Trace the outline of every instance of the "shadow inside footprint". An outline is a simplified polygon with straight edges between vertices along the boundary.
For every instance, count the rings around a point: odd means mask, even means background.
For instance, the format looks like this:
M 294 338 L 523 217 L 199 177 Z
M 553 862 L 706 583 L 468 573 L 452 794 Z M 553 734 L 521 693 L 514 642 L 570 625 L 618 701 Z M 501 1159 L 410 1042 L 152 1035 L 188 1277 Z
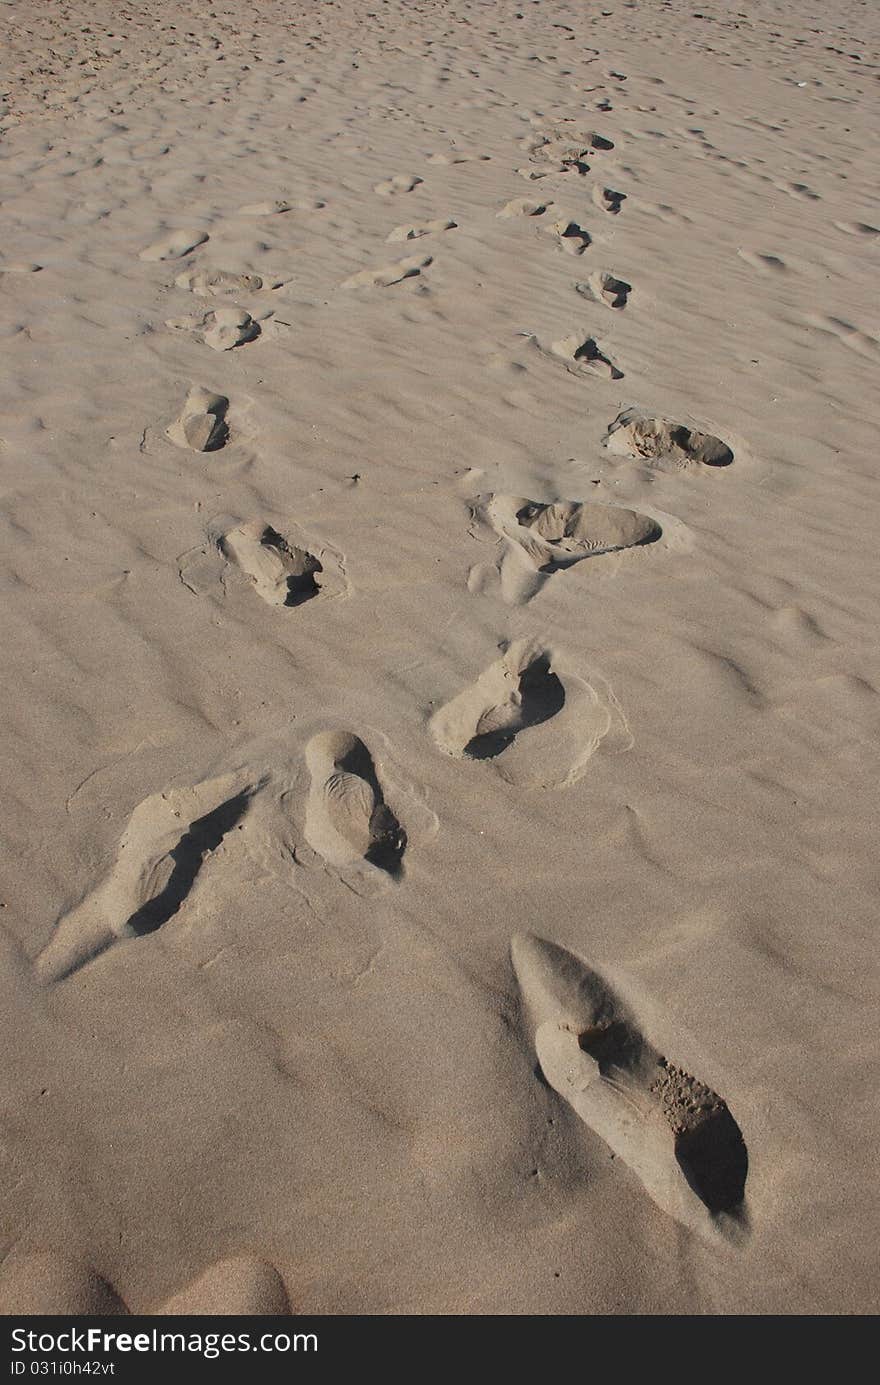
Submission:
M 722 1103 L 693 1129 L 680 1131 L 675 1137 L 675 1156 L 688 1183 L 711 1213 L 731 1211 L 743 1202 L 748 1171 L 748 1153 L 740 1129 L 726 1105 Z
M 665 1117 L 673 1132 L 675 1158 L 690 1186 L 711 1213 L 730 1211 L 743 1202 L 748 1171 L 748 1153 L 741 1131 L 725 1102 L 703 1083 L 658 1055 L 649 1091 L 659 1100 Z M 622 1019 L 609 1019 L 598 1023 L 578 1036 L 578 1047 L 596 1062 L 603 1077 L 613 1081 L 615 1073 L 636 1071 L 642 1063 L 646 1047 L 642 1038 Z
M 632 290 L 632 286 L 626 281 L 619 279 L 604 271 L 598 271 L 585 283 L 579 283 L 575 285 L 576 291 L 586 297 L 593 297 L 614 309 L 621 309 L 627 306 L 628 296 Z
M 727 467 L 734 461 L 734 451 L 719 438 L 661 417 L 648 416 L 637 409 L 626 409 L 610 425 L 605 441 L 610 452 L 643 460 L 653 463 L 679 467 L 699 464 L 711 467 Z
M 604 187 L 595 189 L 593 195 L 593 201 L 603 210 L 613 215 L 620 213 L 622 204 L 626 199 L 626 195 L 610 188 Z
M 652 1198 L 663 1210 L 695 1229 L 737 1233 L 748 1229 L 745 1201 L 749 1159 L 743 1132 L 720 1094 L 657 1052 L 605 980 L 564 948 L 534 935 L 518 935 L 512 943 L 512 958 L 523 1001 L 524 1020 L 532 1030 L 541 1072 L 549 1084 L 637 1175 Z
M 651 518 L 623 508 L 594 505 L 582 502 L 558 502 L 551 504 L 527 502 L 515 513 L 518 524 L 543 540 L 546 550 L 537 570 L 545 575 L 561 571 L 594 554 L 619 551 L 624 548 L 644 546 L 655 542 L 662 537 L 662 528 Z
M 126 927 L 139 937 L 154 932 L 172 918 L 179 909 L 192 888 L 206 856 L 216 849 L 225 837 L 240 821 L 246 812 L 251 795 L 251 790 L 244 790 L 191 824 L 169 855 L 173 868 L 166 884 L 160 893 L 141 906 L 127 921 Z
M 613 380 L 623 379 L 623 374 L 609 357 L 605 355 L 594 338 L 590 337 L 583 340 L 576 334 L 552 344 L 551 350 L 553 354 L 569 362 L 569 370 L 583 370 L 602 375 L 606 375 Z
M 292 543 L 270 525 L 259 520 L 231 528 L 216 540 L 221 553 L 240 568 L 255 586 L 257 592 L 267 604 L 287 608 L 299 607 L 313 598 L 323 594 L 323 588 L 317 579 L 324 574 L 324 567 L 320 559 L 308 549 Z
M 517 690 L 508 704 L 482 716 L 475 733 L 464 747 L 464 754 L 470 758 L 480 760 L 491 759 L 502 753 L 523 729 L 545 722 L 560 712 L 565 703 L 565 691 L 561 681 L 551 668 L 549 655 L 542 654 L 529 663 L 519 675 Z
M 357 738 L 351 737 L 351 743 L 344 753 L 337 757 L 335 762 L 337 770 L 354 775 L 368 785 L 373 795 L 374 806 L 369 821 L 369 844 L 364 859 L 395 877 L 401 873 L 403 856 L 407 840 L 405 831 L 384 800 L 372 758 L 364 743 Z
M 285 568 L 286 595 L 282 604 L 286 607 L 297 607 L 318 594 L 320 590 L 315 575 L 323 570 L 320 561 L 313 555 L 288 543 L 272 526 L 267 526 L 260 538 L 261 545 L 271 550 L 278 555 Z
M 347 866 L 363 860 L 394 878 L 401 876 L 407 841 L 406 831 L 385 800 L 372 757 L 365 744 L 354 734 L 328 731 L 313 737 L 306 749 L 306 758 L 312 777 L 312 790 L 307 812 L 306 835 L 310 845 L 331 864 Z

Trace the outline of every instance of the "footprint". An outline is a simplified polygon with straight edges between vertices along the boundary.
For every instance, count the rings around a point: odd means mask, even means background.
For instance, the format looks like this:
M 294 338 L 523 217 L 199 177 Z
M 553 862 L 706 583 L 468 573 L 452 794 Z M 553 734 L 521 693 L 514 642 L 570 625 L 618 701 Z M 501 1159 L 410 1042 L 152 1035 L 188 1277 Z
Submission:
M 510 201 L 496 214 L 498 218 L 510 218 L 524 216 L 532 217 L 543 215 L 553 203 L 549 200 L 541 202 L 523 198 L 517 198 Z
M 339 566 L 324 550 L 319 550 L 320 556 L 305 546 L 290 541 L 265 522 L 258 520 L 237 524 L 219 537 L 218 546 L 224 557 L 240 569 L 255 587 L 258 595 L 269 605 L 289 608 L 298 607 L 318 596 L 338 594 Z
M 834 222 L 836 228 L 847 234 L 864 236 L 869 237 L 880 236 L 880 228 L 864 222 L 856 221 L 851 221 L 847 222 Z
M 424 181 L 418 176 L 398 174 L 374 185 L 373 191 L 381 196 L 390 196 L 411 191 Z
M 586 297 L 591 297 L 613 309 L 621 309 L 627 306 L 628 296 L 633 287 L 625 281 L 619 280 L 606 271 L 596 271 L 587 282 L 575 284 L 576 291 Z
M 591 131 L 571 131 L 566 139 L 544 135 L 533 141 L 529 147 L 532 158 L 542 162 L 558 163 L 565 166 L 590 171 L 585 161 L 595 153 L 608 151 L 614 148 L 613 142 Z
M 228 440 L 229 430 L 226 417 L 229 406 L 229 399 L 196 386 L 190 389 L 180 415 L 167 429 L 167 436 L 180 447 L 199 452 L 220 450 Z
M 230 307 L 216 309 L 200 315 L 166 320 L 165 325 L 173 330 L 192 333 L 199 339 L 216 351 L 227 351 L 257 339 L 261 334 L 261 326 L 243 309 Z
M 555 173 L 562 173 L 569 170 L 563 165 L 548 165 L 543 167 L 533 166 L 523 167 L 516 170 L 519 176 L 527 180 L 534 181 L 542 179 Z M 589 171 L 584 165 L 584 171 Z
M 283 214 L 293 210 L 294 204 L 287 200 L 280 199 L 276 200 L 267 200 L 242 206 L 238 210 L 239 215 L 255 217 L 261 217 L 269 215 Z
M 189 1285 L 164 1302 L 155 1311 L 158 1315 L 289 1316 L 292 1310 L 283 1280 L 274 1266 L 253 1256 L 249 1255 L 222 1260 L 213 1265 Z
M 305 837 L 311 848 L 330 865 L 341 868 L 367 863 L 396 878 L 402 871 L 402 860 L 407 844 L 406 832 L 384 799 L 372 758 L 364 743 L 354 734 L 336 731 L 315 734 L 306 746 L 305 757 L 311 777 L 311 787 L 306 808 Z
M 714 1091 L 666 1059 L 646 1041 L 630 1015 L 601 977 L 567 950 L 527 932 L 516 936 L 512 944 L 512 963 L 521 990 L 526 1021 L 533 1038 L 540 1068 L 549 1085 L 570 1104 L 576 1113 L 637 1176 L 656 1205 L 685 1226 L 704 1232 L 745 1226 L 744 1200 L 749 1158 L 742 1133 L 724 1100 Z
M 545 232 L 554 235 L 560 248 L 568 253 L 581 256 L 591 243 L 591 236 L 573 220 L 564 217 L 544 227 Z
M 715 436 L 694 430 L 666 419 L 647 415 L 633 407 L 620 413 L 610 426 L 605 438 L 605 446 L 615 455 L 644 459 L 664 469 L 679 469 L 698 464 L 715 467 L 726 467 L 734 461 L 734 454 L 731 448 Z
M 209 237 L 207 233 L 196 230 L 179 230 L 170 233 L 162 239 L 140 252 L 139 258 L 144 261 L 161 261 L 179 258 L 187 255 L 194 249 L 208 241 Z
M 762 272 L 786 272 L 787 266 L 783 259 L 772 254 L 751 251 L 740 248 L 737 253 L 746 263 Z
M 517 640 L 472 685 L 435 713 L 429 724 L 432 737 L 440 749 L 454 758 L 491 761 L 499 774 L 513 785 L 548 788 L 571 784 L 585 772 L 587 763 L 614 723 L 613 711 L 588 683 L 558 668 L 553 654 L 542 645 L 525 639 Z
M 604 376 L 613 380 L 623 379 L 623 374 L 601 350 L 593 337 L 583 337 L 579 331 L 551 344 L 549 353 L 543 348 L 539 348 L 546 354 L 550 354 L 566 362 L 569 373 L 580 374 L 589 373 Z
M 285 536 L 263 520 L 241 521 L 225 516 L 210 524 L 208 542 L 178 557 L 179 580 L 197 596 L 232 596 L 229 577 L 230 568 L 240 572 L 246 581 L 268 605 L 281 607 L 301 606 L 316 597 L 327 598 L 345 594 L 348 589 L 343 557 L 328 545 L 317 542 L 288 523 Z
M 103 1317 L 128 1314 L 128 1309 L 109 1284 L 87 1265 L 64 1256 L 46 1253 L 20 1254 L 13 1252 L 0 1265 L 0 1314 L 7 1316 Z
M 218 270 L 200 270 L 182 273 L 175 280 L 175 285 L 202 297 L 207 297 L 230 293 L 256 293 L 264 287 L 264 280 L 260 275 Z
M 341 287 L 347 289 L 366 287 L 388 287 L 409 278 L 418 276 L 423 268 L 427 267 L 433 262 L 430 255 L 413 256 L 375 270 L 366 269 L 351 276 L 342 282 Z
M 532 598 L 552 575 L 586 559 L 651 544 L 663 537 L 662 527 L 654 518 L 621 507 L 578 501 L 537 502 L 508 495 L 492 495 L 477 511 L 479 516 L 503 542 L 503 552 L 497 567 L 500 577 L 502 597 L 510 604 L 523 604 Z
M 783 191 L 794 197 L 805 200 L 814 201 L 821 200 L 821 195 L 817 193 L 807 185 L 799 182 L 776 184 Z
M 583 142 L 587 144 L 588 148 L 594 151 L 606 152 L 614 149 L 614 143 L 609 139 L 595 132 L 591 132 L 582 136 Z
M 286 213 L 292 211 L 305 212 L 322 209 L 327 205 L 323 200 L 315 199 L 303 199 L 293 200 L 279 199 L 261 201 L 243 206 L 238 209 L 238 215 L 253 217 L 261 217 Z
M 54 934 L 35 962 L 36 972 L 41 981 L 51 983 L 64 980 L 120 940 L 142 937 L 159 929 L 179 911 L 205 863 L 232 830 L 241 824 L 260 785 L 243 784 L 229 776 L 186 789 L 175 789 L 149 797 L 135 809 L 120 842 L 114 866 L 102 884 L 60 920 Z
M 442 152 L 429 155 L 426 162 L 436 165 L 446 166 L 478 161 L 482 162 L 490 160 L 491 156 L 483 153 L 475 153 L 462 150 L 455 150 L 447 154 Z
M 626 195 L 610 188 L 597 186 L 593 189 L 592 200 L 599 208 L 611 214 L 619 214 L 622 203 L 626 199 Z
M 393 243 L 409 241 L 423 237 L 423 236 L 457 228 L 457 224 L 454 220 L 439 218 L 420 225 L 409 224 L 397 227 L 388 235 L 387 241 Z

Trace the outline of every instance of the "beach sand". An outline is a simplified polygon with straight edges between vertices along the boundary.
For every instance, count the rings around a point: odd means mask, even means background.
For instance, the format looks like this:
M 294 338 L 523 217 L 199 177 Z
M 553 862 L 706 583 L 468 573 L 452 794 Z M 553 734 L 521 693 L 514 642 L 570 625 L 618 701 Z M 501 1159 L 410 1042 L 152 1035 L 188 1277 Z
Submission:
M 6 1 L 0 121 L 0 673 L 3 703 L 1 1308 L 7 1312 L 291 1311 L 320 1314 L 860 1314 L 878 1310 L 876 945 L 880 684 L 877 541 L 878 11 L 861 3 L 508 0 L 214 4 Z

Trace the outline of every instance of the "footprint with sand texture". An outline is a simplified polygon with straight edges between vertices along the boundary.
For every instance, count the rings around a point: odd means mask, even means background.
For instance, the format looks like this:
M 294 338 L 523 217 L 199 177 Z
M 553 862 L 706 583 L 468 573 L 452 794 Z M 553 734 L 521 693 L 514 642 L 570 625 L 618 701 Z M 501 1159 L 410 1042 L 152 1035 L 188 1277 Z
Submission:
M 592 200 L 600 209 L 614 216 L 620 212 L 622 204 L 626 199 L 626 195 L 607 187 L 598 186 L 593 189 Z
M 340 556 L 326 548 L 306 540 L 299 542 L 283 535 L 270 525 L 257 520 L 233 525 L 220 535 L 216 542 L 221 554 L 249 580 L 262 600 L 272 607 L 297 608 L 316 597 L 337 595 L 345 587 Z
M 491 156 L 485 153 L 469 151 L 464 149 L 454 149 L 447 153 L 443 152 L 434 153 L 427 156 L 427 162 L 434 165 L 446 166 L 457 165 L 472 162 L 485 162 L 490 160 Z
M 330 865 L 341 868 L 367 864 L 395 877 L 401 874 L 407 836 L 394 812 L 385 801 L 372 757 L 363 742 L 355 734 L 339 731 L 327 731 L 313 736 L 306 746 L 305 757 L 311 780 L 305 820 L 305 837 L 312 849 Z
M 216 351 L 227 351 L 255 340 L 261 335 L 261 326 L 247 311 L 235 307 L 215 309 L 205 313 L 166 320 L 165 325 L 172 330 L 191 334 Z
M 494 494 L 474 505 L 474 515 L 501 539 L 502 552 L 493 569 L 499 573 L 502 598 L 510 604 L 523 605 L 538 592 L 551 576 L 584 560 L 651 544 L 662 537 L 662 526 L 653 518 L 625 508 L 592 502 L 559 500 L 545 503 L 503 494 Z M 478 591 L 486 579 L 483 570 L 475 567 L 469 578 L 469 589 Z
M 604 440 L 608 451 L 615 455 L 644 460 L 662 470 L 678 470 L 703 466 L 714 467 L 726 467 L 734 461 L 734 454 L 731 448 L 719 438 L 660 417 L 649 415 L 635 408 L 630 408 L 620 413 L 610 426 Z
M 182 258 L 199 246 L 207 242 L 210 236 L 205 232 L 194 230 L 178 230 L 169 233 L 160 240 L 140 252 L 139 258 L 144 261 L 161 261 Z
M 73 974 L 117 942 L 139 938 L 157 931 L 180 910 L 208 859 L 244 820 L 261 783 L 249 783 L 236 776 L 225 776 L 190 788 L 174 789 L 149 797 L 135 808 L 119 844 L 116 861 L 103 882 L 59 921 L 54 933 L 36 960 L 35 969 L 41 982 L 56 983 Z
M 538 217 L 544 215 L 553 204 L 551 200 L 537 201 L 525 198 L 515 198 L 508 202 L 496 215 L 499 219 L 510 219 L 516 217 Z
M 373 190 L 378 195 L 387 197 L 402 193 L 409 193 L 424 181 L 416 175 L 407 175 L 399 174 L 375 184 Z
M 220 516 L 210 524 L 206 542 L 178 557 L 178 570 L 182 583 L 196 595 L 233 598 L 239 588 L 246 590 L 249 586 L 269 606 L 284 609 L 301 607 L 314 600 L 339 596 L 348 591 L 343 556 L 329 545 L 311 538 L 290 522 L 286 523 L 283 532 L 265 520 L 234 520 L 228 516 Z
M 242 206 L 238 210 L 239 215 L 251 217 L 263 217 L 294 212 L 301 212 L 305 213 L 322 209 L 327 205 L 322 199 L 297 199 L 293 200 L 283 199 L 270 199 Z
M 563 216 L 551 224 L 544 227 L 545 232 L 554 235 L 560 249 L 572 255 L 582 255 L 591 243 L 591 236 L 577 222 L 567 217 Z
M 740 1236 L 746 1228 L 744 1202 L 749 1158 L 741 1130 L 722 1097 L 657 1051 L 642 1034 L 633 1017 L 603 979 L 570 951 L 526 932 L 513 938 L 512 961 L 522 997 L 524 1017 L 542 1072 L 550 1086 L 638 1177 L 649 1195 L 661 1209 L 687 1227 L 707 1235 L 721 1231 Z
M 345 289 L 352 289 L 366 287 L 389 287 L 406 279 L 418 276 L 422 270 L 432 264 L 432 257 L 429 255 L 413 256 L 375 270 L 363 270 L 351 276 L 342 282 L 341 287 Z
M 533 334 L 526 334 L 529 344 L 545 357 L 562 361 L 571 375 L 595 375 L 612 380 L 623 379 L 623 373 L 603 351 L 594 337 L 587 335 L 581 330 L 551 343 L 549 347 L 543 346 Z
M 216 451 L 224 447 L 229 437 L 229 428 L 226 420 L 229 407 L 229 398 L 195 385 L 189 391 L 180 414 L 167 428 L 167 436 L 179 447 L 198 452 Z
M 573 783 L 585 772 L 589 759 L 610 733 L 622 731 L 626 726 L 610 690 L 603 694 L 568 670 L 546 646 L 522 638 L 510 644 L 503 654 L 470 686 L 436 712 L 428 725 L 437 746 L 453 758 L 488 761 L 507 782 L 526 787 L 554 788 Z
M 632 286 L 625 281 L 618 279 L 606 271 L 596 271 L 586 282 L 575 284 L 576 291 L 585 297 L 590 297 L 610 308 L 619 310 L 626 307 Z
M 393 229 L 386 239 L 390 243 L 406 242 L 426 236 L 457 228 L 457 224 L 454 220 L 447 218 L 438 218 L 419 225 L 413 224 L 404 224 Z

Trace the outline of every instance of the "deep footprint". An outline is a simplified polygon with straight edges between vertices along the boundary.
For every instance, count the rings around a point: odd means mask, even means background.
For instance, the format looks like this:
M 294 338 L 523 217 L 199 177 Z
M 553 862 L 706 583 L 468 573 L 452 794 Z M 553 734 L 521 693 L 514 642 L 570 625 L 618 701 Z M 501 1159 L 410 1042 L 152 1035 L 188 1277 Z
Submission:
M 311 788 L 307 804 L 305 835 L 310 846 L 331 865 L 344 868 L 365 862 L 393 877 L 400 876 L 407 841 L 406 832 L 385 800 L 371 755 L 362 741 L 354 734 L 342 732 L 323 732 L 313 737 L 306 746 L 305 757 L 311 777 Z
M 597 271 L 584 283 L 575 284 L 577 292 L 586 297 L 591 297 L 613 309 L 622 309 L 626 307 L 632 286 L 625 281 L 616 278 L 606 271 Z
M 511 783 L 540 787 L 559 787 L 580 777 L 588 761 L 610 729 L 612 721 L 609 709 L 588 684 L 560 670 L 552 652 L 528 640 L 518 640 L 472 684 L 433 715 L 429 726 L 437 747 L 454 758 L 493 762 L 500 775 Z
M 175 278 L 175 286 L 201 297 L 207 297 L 228 294 L 255 293 L 265 288 L 264 280 L 260 275 L 215 269 L 186 272 Z
M 439 218 L 420 224 L 407 224 L 394 228 L 387 238 L 387 242 L 392 243 L 406 242 L 426 236 L 457 228 L 457 223 L 453 220 L 446 218 Z
M 508 202 L 496 215 L 499 219 L 508 219 L 516 217 L 538 217 L 544 215 L 549 207 L 554 204 L 550 201 L 536 201 L 524 198 L 517 198 Z
M 579 333 L 573 333 L 567 337 L 551 344 L 550 353 L 565 362 L 570 373 L 579 374 L 593 374 L 616 380 L 624 378 L 623 373 L 601 349 L 594 337 L 584 337 Z
M 703 1231 L 742 1221 L 749 1158 L 741 1130 L 721 1096 L 664 1057 L 646 1041 L 630 1015 L 601 977 L 571 952 L 531 934 L 519 934 L 512 943 L 512 960 L 522 995 L 526 1019 L 544 1078 L 634 1172 L 657 1205 L 687 1226 Z
M 389 287 L 406 279 L 418 276 L 424 268 L 429 267 L 433 260 L 430 254 L 410 257 L 392 264 L 374 270 L 366 269 L 351 276 L 342 282 L 341 287 L 345 289 L 368 287 Z
M 270 525 L 256 521 L 235 526 L 220 538 L 219 547 L 225 557 L 241 569 L 253 584 L 261 598 L 269 605 L 294 608 L 319 595 L 321 590 L 319 578 L 323 572 L 323 566 L 319 558 L 307 550 L 292 544 Z
M 229 428 L 226 420 L 230 402 L 226 396 L 215 394 L 201 387 L 193 387 L 189 392 L 180 415 L 167 429 L 167 435 L 177 446 L 198 452 L 209 452 L 222 449 L 229 437 Z
M 188 255 L 195 249 L 209 240 L 208 233 L 197 230 L 179 230 L 168 233 L 165 237 L 140 252 L 139 259 L 151 262 L 182 258 Z
M 215 309 L 202 314 L 166 320 L 165 325 L 173 330 L 190 333 L 213 349 L 219 351 L 227 351 L 255 340 L 261 335 L 261 325 L 248 313 L 240 308 L 231 307 Z
M 558 677 L 552 670 L 549 656 L 543 653 L 532 660 L 519 674 L 505 701 L 485 711 L 478 720 L 474 733 L 464 747 L 463 753 L 470 758 L 481 760 L 494 758 L 508 748 L 520 731 L 548 720 L 562 710 L 565 702 L 564 688 Z
M 725 467 L 733 462 L 734 454 L 731 448 L 719 438 L 660 417 L 647 415 L 636 409 L 622 411 L 610 426 L 605 441 L 608 451 L 616 455 L 642 459 L 664 469 L 679 469 L 696 466 Z
M 177 913 L 191 890 L 206 858 L 220 845 L 226 835 L 238 825 L 247 811 L 251 796 L 251 789 L 245 789 L 192 823 L 165 859 L 170 871 L 166 884 L 158 893 L 139 907 L 126 921 L 124 933 L 142 936 L 155 932 Z
M 536 594 L 550 576 L 587 559 L 653 543 L 662 537 L 662 527 L 654 519 L 625 508 L 582 501 L 560 501 L 544 503 L 507 495 L 494 495 L 475 511 L 505 543 L 498 567 L 503 598 L 513 604 L 523 604 Z
M 43 982 L 56 982 L 70 976 L 119 941 L 146 936 L 163 926 L 181 909 L 205 863 L 230 832 L 241 825 L 259 785 L 237 783 L 230 777 L 189 788 L 157 794 L 145 800 L 134 810 L 120 842 L 115 863 L 105 880 L 82 902 L 60 920 L 57 929 L 36 960 L 36 972 Z
M 552 224 L 544 228 L 547 233 L 555 235 L 558 244 L 561 249 L 573 255 L 582 255 L 591 243 L 591 236 L 575 221 L 564 216 Z
M 412 191 L 424 181 L 416 175 L 397 174 L 374 185 L 373 191 L 381 196 L 391 196 L 401 193 L 407 193 Z
M 614 216 L 620 212 L 622 204 L 627 195 L 606 187 L 595 187 L 592 194 L 592 200 L 599 208 Z

